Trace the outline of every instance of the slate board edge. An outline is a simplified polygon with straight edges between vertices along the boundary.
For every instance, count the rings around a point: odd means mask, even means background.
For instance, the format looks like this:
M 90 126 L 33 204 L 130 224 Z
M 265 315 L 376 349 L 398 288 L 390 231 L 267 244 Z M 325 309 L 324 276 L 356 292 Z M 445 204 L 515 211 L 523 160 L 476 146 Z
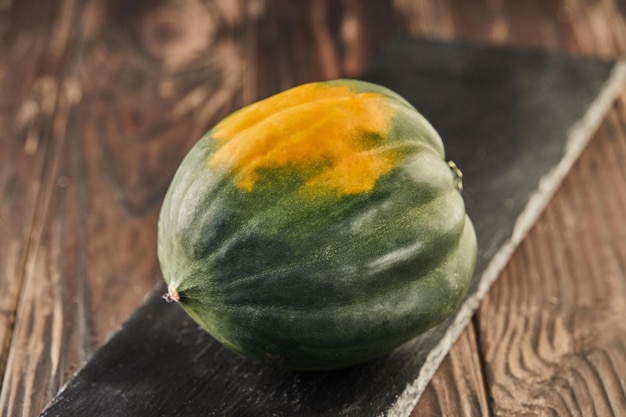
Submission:
M 613 103 L 626 86 L 626 60 L 617 60 L 599 94 L 590 105 L 584 116 L 573 125 L 567 135 L 565 153 L 559 163 L 541 179 L 538 188 L 530 197 L 528 202 L 515 224 L 512 235 L 491 259 L 480 278 L 478 290 L 463 303 L 449 329 L 427 357 L 415 381 L 407 386 L 384 416 L 391 417 L 408 417 L 416 406 L 423 392 L 443 360 L 472 318 L 482 299 L 504 269 L 516 249 L 538 219 L 550 200 L 597 130 Z

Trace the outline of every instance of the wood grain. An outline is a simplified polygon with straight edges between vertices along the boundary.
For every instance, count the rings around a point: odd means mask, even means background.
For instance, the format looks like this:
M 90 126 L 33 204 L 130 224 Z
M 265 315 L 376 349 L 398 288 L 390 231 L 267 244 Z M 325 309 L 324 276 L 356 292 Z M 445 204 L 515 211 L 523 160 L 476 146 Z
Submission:
M 10 250 L 0 253 L 0 369 L 9 358 L 0 398 L 0 416 L 34 415 L 144 299 L 161 279 L 155 257 L 155 227 L 160 199 L 182 155 L 209 125 L 243 104 L 301 82 L 359 74 L 390 36 L 405 34 L 565 50 L 604 57 L 626 56 L 626 2 L 607 0 L 492 1 L 488 0 L 288 1 L 284 0 L 234 1 L 185 1 L 61 0 L 43 2 L 23 1 L 1 2 L 0 19 L 0 191 L 6 204 L 0 205 L 0 246 Z M 623 188 L 618 188 L 616 203 L 598 196 L 597 179 L 582 192 L 569 180 L 533 234 L 528 247 L 520 248 L 490 306 L 485 306 L 475 324 L 480 344 L 471 328 L 460 338 L 413 414 L 434 416 L 460 407 L 470 415 L 486 414 L 488 397 L 494 410 L 522 414 L 537 408 L 581 412 L 574 405 L 586 400 L 575 379 L 596 381 L 586 396 L 598 394 L 597 412 L 619 410 L 623 403 L 623 373 L 612 372 L 625 365 L 624 340 L 593 329 L 595 321 L 617 328 L 610 315 L 622 313 L 625 244 L 619 213 L 624 213 Z M 577 179 L 588 183 L 601 170 L 608 184 L 623 184 L 624 106 L 619 104 L 595 141 L 611 144 Z M 542 355 L 524 353 L 524 359 L 546 376 L 551 371 L 558 389 L 548 393 L 546 378 L 525 379 L 519 390 L 527 395 L 509 400 L 504 389 L 510 381 L 506 359 L 518 355 L 519 343 L 535 344 Z M 529 274 L 548 289 L 537 295 L 517 289 Z M 512 322 L 520 311 L 534 327 L 520 327 Z M 590 289 L 587 282 L 604 275 L 612 277 Z M 501 352 L 501 336 L 511 341 L 506 354 Z M 565 253 L 553 248 L 564 240 L 568 236 Z M 490 371 L 486 382 L 480 376 L 481 365 Z M 600 169 L 604 158 L 615 160 L 608 168 Z M 504 317 L 501 323 L 488 319 L 496 312 Z M 606 396 L 599 395 L 598 387 L 606 387 Z M 544 258 L 549 251 L 558 262 Z M 591 207 L 585 198 L 598 200 Z M 557 283 L 543 282 L 548 275 Z M 585 234 L 576 230 L 586 224 Z
M 49 155 L 37 201 L 37 227 L 26 264 L 17 315 L 12 336 L 11 356 L 6 369 L 0 406 L 3 415 L 37 415 L 55 393 L 129 315 L 161 279 L 155 255 L 156 223 L 160 202 L 173 172 L 187 150 L 207 126 L 237 106 L 243 65 L 237 43 L 224 40 L 214 47 L 204 44 L 230 32 L 225 20 L 216 23 L 215 16 L 223 11 L 216 4 L 211 15 L 201 2 L 142 3 L 129 8 L 126 2 L 110 1 L 68 5 L 80 23 L 73 27 L 51 125 Z
M 459 338 L 450 353 L 440 366 L 435 376 L 424 392 L 418 404 L 411 413 L 411 417 L 464 416 L 482 416 L 490 414 L 485 389 L 485 383 L 481 367 L 481 361 L 477 347 L 474 324 L 471 322 Z
M 71 7 L 71 1 L 48 1 L 42 7 L 35 7 L 34 1 L 4 2 L 0 6 L 0 94 L 0 195 L 2 199 L 0 212 L 0 287 L 0 375 L 4 375 L 5 366 L 10 357 L 11 340 L 15 317 L 22 292 L 27 259 L 32 252 L 32 244 L 41 227 L 35 221 L 41 190 L 42 175 L 49 158 L 50 139 L 58 92 L 58 85 L 64 62 L 63 57 L 67 46 Z M 0 403 L 7 401 L 3 395 Z
M 626 279 L 626 224 L 623 217 L 626 212 L 626 171 L 623 164 L 626 146 L 626 127 L 623 97 L 613 110 L 588 149 L 584 154 L 501 277 L 481 305 L 477 321 L 483 345 L 488 385 L 495 413 L 499 415 L 534 415 L 585 416 L 626 415 L 626 382 L 624 375 L 626 352 L 626 326 L 622 318 L 626 315 Z
M 439 19 L 441 25 L 425 30 L 428 26 L 423 24 L 408 27 L 409 32 L 413 34 L 463 39 L 499 44 L 508 44 L 556 50 L 562 50 L 607 58 L 626 56 L 626 23 L 624 2 L 603 1 L 595 2 L 557 0 L 541 2 L 516 2 L 454 1 L 449 4 L 441 2 L 431 8 L 437 8 L 437 14 L 448 15 Z M 426 415 L 447 415 L 440 412 L 441 407 L 450 404 L 437 398 L 437 386 L 456 386 L 446 376 L 462 368 L 460 359 L 466 357 L 468 346 L 463 342 L 473 330 L 468 327 L 434 376 L 430 386 L 423 395 L 414 412 Z M 477 411 L 456 405 L 450 409 L 467 411 L 469 415 L 486 415 L 485 409 Z M 520 412 L 516 407 L 507 410 L 497 409 L 495 415 L 507 415 L 512 412 L 529 413 L 534 416 L 536 410 Z M 476 359 L 480 361 L 489 361 L 483 357 L 484 346 L 474 345 L 473 350 L 479 352 Z M 475 326 L 480 329 L 493 326 L 494 320 L 477 321 Z M 488 387 L 487 395 L 490 399 L 488 411 L 493 412 L 491 405 L 499 401 L 491 393 L 492 388 Z M 518 254 L 510 264 L 526 264 L 530 261 Z M 419 2 L 404 4 L 405 15 L 412 12 Z M 619 120 L 624 120 L 624 114 L 618 111 L 615 117 Z M 553 239 L 558 242 L 563 238 L 554 234 Z M 412 23 L 419 20 L 415 17 L 406 19 Z M 515 285 L 499 283 L 511 287 L 515 290 Z M 618 293 L 618 297 L 623 297 L 623 293 Z M 614 195 L 620 195 L 618 190 Z
M 337 76 L 331 43 L 338 36 L 325 26 L 329 11 L 329 2 L 313 2 L 305 7 L 295 7 L 292 2 L 163 1 L 155 2 L 101 1 L 67 3 L 65 19 L 77 21 L 66 35 L 63 73 L 57 81 L 58 95 L 51 124 L 49 158 L 42 172 L 42 187 L 34 192 L 37 201 L 28 201 L 29 209 L 40 208 L 34 220 L 38 226 L 28 256 L 22 255 L 26 267 L 13 294 L 21 293 L 15 325 L 4 333 L 12 337 L 11 356 L 4 377 L 0 407 L 3 416 L 37 414 L 71 376 L 161 281 L 155 253 L 157 211 L 169 180 L 186 151 L 209 126 L 242 105 L 298 83 Z M 313 44 L 318 50 L 313 54 L 301 46 Z M 366 12 L 354 3 L 356 17 Z M 284 48 L 275 48 L 276 42 L 284 44 Z M 369 10 L 369 19 L 377 17 Z
M 444 0 L 440 1 L 422 0 L 415 1 L 403 0 L 394 0 L 394 7 L 397 24 L 403 33 L 446 39 L 461 39 L 469 41 L 512 45 L 552 50 L 566 50 L 581 54 L 610 58 L 626 55 L 626 2 L 622 0 L 552 0 L 536 1 L 492 0 Z

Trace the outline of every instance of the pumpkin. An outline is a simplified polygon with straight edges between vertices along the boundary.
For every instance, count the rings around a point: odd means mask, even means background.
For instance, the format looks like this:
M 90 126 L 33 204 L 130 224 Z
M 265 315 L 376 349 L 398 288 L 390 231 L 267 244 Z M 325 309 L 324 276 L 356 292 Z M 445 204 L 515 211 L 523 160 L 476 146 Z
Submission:
M 303 84 L 238 110 L 214 126 L 192 148 L 179 167 L 164 198 L 158 225 L 158 256 L 168 289 L 167 299 L 177 301 L 194 320 L 225 346 L 244 356 L 279 367 L 301 370 L 331 369 L 351 365 L 384 355 L 450 316 L 463 298 L 472 275 L 476 257 L 476 238 L 460 193 L 460 171 L 445 161 L 442 140 L 425 118 L 401 96 L 383 87 L 354 79 Z

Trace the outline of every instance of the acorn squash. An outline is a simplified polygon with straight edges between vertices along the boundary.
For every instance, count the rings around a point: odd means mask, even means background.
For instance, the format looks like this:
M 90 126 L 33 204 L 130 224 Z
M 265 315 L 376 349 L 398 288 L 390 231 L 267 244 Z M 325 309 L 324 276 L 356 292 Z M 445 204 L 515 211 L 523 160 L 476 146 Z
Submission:
M 476 237 L 461 196 L 459 169 L 445 161 L 442 140 L 434 129 L 416 109 L 396 93 L 377 85 L 351 79 L 301 85 L 240 109 L 210 129 L 188 153 L 175 174 L 162 205 L 158 228 L 158 256 L 168 289 L 167 299 L 176 301 L 198 323 L 224 345 L 241 355 L 276 366 L 301 370 L 331 369 L 351 365 L 384 355 L 450 316 L 463 298 L 472 275 L 476 257 Z

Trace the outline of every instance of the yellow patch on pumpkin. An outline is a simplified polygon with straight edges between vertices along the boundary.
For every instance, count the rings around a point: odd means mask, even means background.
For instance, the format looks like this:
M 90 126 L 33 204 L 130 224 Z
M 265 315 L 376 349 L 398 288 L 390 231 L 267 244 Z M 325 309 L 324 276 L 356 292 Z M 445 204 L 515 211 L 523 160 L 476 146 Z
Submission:
M 237 184 L 243 190 L 252 191 L 259 178 L 259 170 L 278 168 L 288 168 L 305 181 L 304 186 L 315 191 L 331 190 L 343 195 L 357 194 L 371 190 L 379 177 L 395 168 L 397 156 L 393 151 L 385 150 L 384 143 L 369 143 L 365 135 L 386 138 L 395 110 L 384 101 L 384 95 L 368 92 L 356 92 L 345 86 L 331 86 L 320 84 L 307 84 L 289 90 L 244 108 L 225 119 L 214 128 L 213 137 L 218 143 L 218 148 L 209 161 L 209 167 L 230 169 L 235 175 Z

